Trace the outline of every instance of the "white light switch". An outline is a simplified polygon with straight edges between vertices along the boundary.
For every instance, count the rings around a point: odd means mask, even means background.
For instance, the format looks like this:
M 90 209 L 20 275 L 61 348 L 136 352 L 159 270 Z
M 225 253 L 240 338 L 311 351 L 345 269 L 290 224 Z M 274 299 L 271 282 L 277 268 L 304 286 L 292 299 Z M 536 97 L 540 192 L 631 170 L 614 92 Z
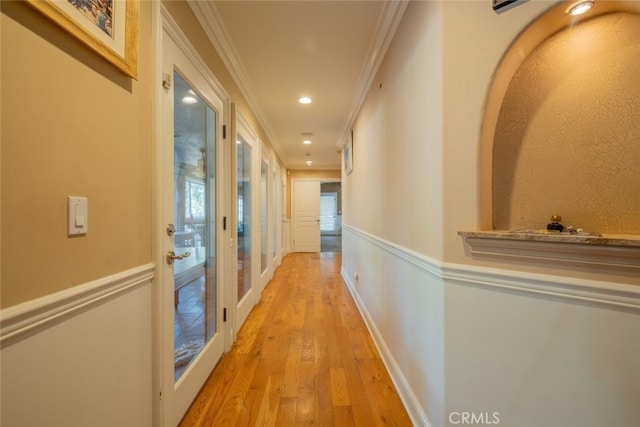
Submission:
M 68 236 L 77 235 L 83 235 L 88 233 L 88 223 L 87 219 L 88 211 L 88 201 L 86 197 L 70 197 L 68 199 Z

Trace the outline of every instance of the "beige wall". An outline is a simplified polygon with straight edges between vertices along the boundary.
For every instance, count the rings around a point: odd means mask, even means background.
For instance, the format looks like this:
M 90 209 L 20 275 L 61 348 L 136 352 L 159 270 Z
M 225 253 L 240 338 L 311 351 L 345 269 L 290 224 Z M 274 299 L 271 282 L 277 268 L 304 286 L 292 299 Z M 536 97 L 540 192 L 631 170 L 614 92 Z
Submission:
M 481 193 L 481 173 L 479 167 L 482 162 L 480 140 L 487 97 L 495 71 L 512 42 L 527 26 L 546 10 L 553 6 L 556 2 L 546 1 L 528 2 L 497 16 L 485 3 L 469 1 L 448 1 L 443 3 L 443 43 L 445 47 L 443 55 L 443 105 L 444 221 L 443 239 L 445 259 L 451 262 L 474 263 L 465 253 L 461 238 L 456 234 L 460 230 L 476 230 L 485 228 L 481 212 L 482 198 L 487 196 Z
M 501 107 L 493 145 L 493 224 L 496 229 L 543 229 L 553 213 L 562 215 L 564 224 L 591 231 L 620 234 L 640 234 L 640 122 L 637 117 L 640 106 L 640 85 L 638 81 L 640 66 L 640 15 L 611 13 L 556 33 L 527 57 L 513 77 Z
M 130 79 L 24 3 L 2 1 L 1 33 L 2 89 L 2 266 L 1 307 L 7 307 L 150 262 L 152 205 L 151 198 L 150 82 L 150 3 L 141 1 L 138 81 Z M 66 196 L 88 196 L 88 234 L 82 237 L 68 238 Z
M 353 172 L 343 178 L 343 222 L 371 234 L 434 257 L 441 257 L 443 224 L 442 191 L 442 2 L 416 2 L 409 4 L 402 22 L 369 92 L 354 126 L 353 143 Z
M 531 23 L 559 3 L 533 0 L 497 16 L 486 1 L 451 1 L 435 2 L 410 2 L 394 39 L 354 126 L 354 171 L 343 179 L 344 210 L 343 275 L 360 305 L 379 348 L 384 350 L 391 372 L 398 365 L 397 383 L 410 389 L 407 407 L 418 406 L 434 426 L 455 425 L 448 416 L 454 411 L 500 414 L 501 425 L 563 425 L 636 424 L 640 414 L 632 397 L 637 396 L 637 362 L 621 355 L 638 354 L 638 344 L 633 339 L 639 314 L 635 308 L 617 306 L 615 298 L 585 301 L 580 293 L 591 288 L 604 293 L 619 286 L 629 292 L 637 309 L 633 287 L 638 281 L 633 272 L 512 259 L 481 260 L 467 254 L 459 230 L 490 229 L 485 203 L 490 200 L 491 162 L 486 168 L 486 147 L 492 148 L 494 124 L 484 122 L 488 116 L 498 119 L 495 105 L 486 101 L 496 94 L 494 78 L 506 60 L 512 74 L 531 50 L 556 30 L 558 23 L 532 28 Z M 509 58 L 504 55 L 524 30 L 533 30 L 527 49 L 515 49 Z M 597 387 L 602 376 L 611 381 L 608 390 Z M 580 289 L 574 294 L 559 295 L 564 289 Z M 569 18 L 562 12 L 558 17 L 567 26 Z
M 140 1 L 140 19 L 138 80 L 130 79 L 22 2 L 2 1 L 2 10 L 2 207 L 2 265 L 1 307 L 7 307 L 62 290 L 152 261 L 152 170 L 153 154 L 151 120 L 151 83 L 152 77 L 151 2 Z M 244 116 L 266 145 L 270 147 L 269 140 L 221 60 L 207 39 L 186 3 L 171 1 L 164 3 Z M 89 232 L 85 237 L 67 237 L 66 196 L 86 196 L 89 201 Z
M 491 201 L 491 162 L 486 163 L 487 150 L 491 154 L 495 125 L 483 121 L 494 113 L 496 121 L 500 109 L 486 101 L 500 91 L 493 90 L 506 81 L 493 81 L 505 61 L 511 68 L 511 75 L 506 77 L 507 82 L 531 50 L 561 27 L 571 24 L 565 12 L 566 3 L 539 1 L 525 3 L 500 15 L 495 14 L 485 3 L 472 1 L 446 1 L 442 2 L 411 2 L 354 125 L 354 171 L 343 179 L 343 224 L 443 262 L 574 278 L 627 283 L 637 280 L 622 272 L 593 268 L 576 268 L 562 263 L 514 262 L 506 260 L 481 260 L 468 255 L 459 230 L 491 230 L 491 211 L 487 216 L 486 203 Z M 637 169 L 626 164 L 623 168 L 633 179 L 625 184 L 624 194 L 633 193 L 637 185 Z M 628 129 L 638 129 L 631 117 L 638 110 L 635 102 L 617 120 L 624 120 Z M 526 30 L 530 35 L 526 48 L 515 48 L 510 56 L 505 56 L 514 42 Z M 555 11 L 553 22 L 545 21 L 541 27 L 530 25 L 541 16 Z M 622 2 L 625 7 L 638 7 L 640 2 Z M 545 226 L 550 212 L 540 216 Z M 632 147 L 622 151 L 638 156 Z M 626 205 L 633 209 L 636 197 Z M 620 7 L 612 2 L 601 7 Z

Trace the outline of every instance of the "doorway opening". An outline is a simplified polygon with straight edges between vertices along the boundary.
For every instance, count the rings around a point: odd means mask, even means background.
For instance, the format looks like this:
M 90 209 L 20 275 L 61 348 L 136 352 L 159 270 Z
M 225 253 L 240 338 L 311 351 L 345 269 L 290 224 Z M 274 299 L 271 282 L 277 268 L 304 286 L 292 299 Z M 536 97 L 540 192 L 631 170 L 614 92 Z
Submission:
M 332 182 L 321 182 L 320 209 L 321 252 L 342 252 L 342 221 L 341 182 L 330 181 Z

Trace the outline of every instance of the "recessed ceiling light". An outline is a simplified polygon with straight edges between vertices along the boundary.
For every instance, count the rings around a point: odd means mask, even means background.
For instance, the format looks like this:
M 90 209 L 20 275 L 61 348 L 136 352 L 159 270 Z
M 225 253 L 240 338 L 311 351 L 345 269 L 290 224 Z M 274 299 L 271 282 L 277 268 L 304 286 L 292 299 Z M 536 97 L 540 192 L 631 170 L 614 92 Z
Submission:
M 307 97 L 303 97 L 299 98 L 298 102 L 302 104 L 310 104 L 312 102 L 311 98 Z
M 192 96 L 186 96 L 182 98 L 182 102 L 185 104 L 194 104 L 198 102 L 196 98 Z
M 575 4 L 568 9 L 567 13 L 571 16 L 577 16 L 583 14 L 589 10 L 594 6 L 594 1 L 582 1 L 580 2 Z
M 308 139 L 305 139 L 303 142 L 303 144 L 308 145 L 312 144 L 312 141 Z
M 312 161 L 308 160 L 310 161 L 307 161 L 305 162 L 307 166 L 308 166 L 312 165 Z

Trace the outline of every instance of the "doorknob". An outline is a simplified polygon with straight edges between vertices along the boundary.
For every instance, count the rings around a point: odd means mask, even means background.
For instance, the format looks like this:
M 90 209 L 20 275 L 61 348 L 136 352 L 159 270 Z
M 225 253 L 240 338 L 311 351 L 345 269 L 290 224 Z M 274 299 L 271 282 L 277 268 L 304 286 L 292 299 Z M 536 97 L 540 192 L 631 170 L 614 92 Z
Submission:
M 186 252 L 180 255 L 176 255 L 174 251 L 172 250 L 167 253 L 167 263 L 170 265 L 174 263 L 174 260 L 181 260 L 190 256 L 190 252 Z

